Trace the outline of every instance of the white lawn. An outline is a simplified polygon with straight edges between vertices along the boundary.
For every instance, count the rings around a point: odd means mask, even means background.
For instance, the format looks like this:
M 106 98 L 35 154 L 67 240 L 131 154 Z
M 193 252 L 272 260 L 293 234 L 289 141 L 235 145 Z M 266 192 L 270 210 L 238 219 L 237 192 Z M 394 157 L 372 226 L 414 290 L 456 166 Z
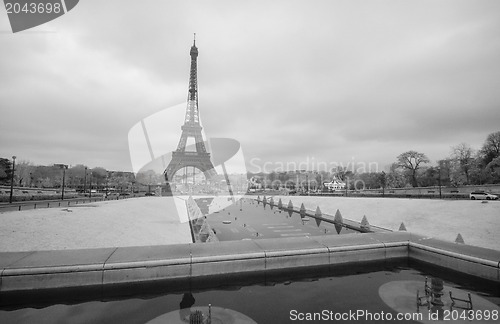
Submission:
M 114 201 L 108 201 L 68 207 L 7 212 L 0 214 L 0 252 L 63 249 L 161 245 L 191 242 L 190 228 L 183 210 L 185 197 L 145 197 Z M 315 210 L 318 205 L 323 212 L 334 215 L 338 208 L 344 217 L 359 222 L 365 214 L 370 224 L 397 230 L 403 221 L 408 231 L 453 242 L 459 232 L 467 244 L 500 250 L 500 201 L 492 201 L 484 204 L 480 201 L 377 198 L 314 197 L 304 196 L 281 196 L 283 203 L 287 204 L 290 199 L 297 208 L 303 202 L 306 208 Z M 222 197 L 221 202 L 228 203 L 227 198 Z M 275 203 L 281 197 L 274 197 Z
M 74 249 L 112 247 L 162 245 L 191 242 L 190 228 L 183 216 L 179 214 L 175 205 L 174 199 L 179 200 L 181 207 L 185 203 L 178 198 L 166 197 L 144 197 L 130 199 L 99 202 L 66 207 L 6 212 L 0 214 L 0 252 L 19 251 Z

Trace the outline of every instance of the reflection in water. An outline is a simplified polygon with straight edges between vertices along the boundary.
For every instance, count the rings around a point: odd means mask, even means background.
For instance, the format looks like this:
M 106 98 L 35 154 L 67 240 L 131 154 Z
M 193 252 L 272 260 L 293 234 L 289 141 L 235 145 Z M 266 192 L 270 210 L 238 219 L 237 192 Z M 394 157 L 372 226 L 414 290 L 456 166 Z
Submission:
M 233 310 L 245 315 L 257 323 L 290 323 L 290 309 L 296 309 L 301 312 L 320 312 L 325 309 L 339 313 L 348 312 L 353 309 L 362 309 L 372 313 L 380 312 L 393 313 L 402 312 L 415 313 L 416 291 L 423 288 L 425 276 L 442 278 L 445 283 L 443 301 L 449 305 L 452 301 L 448 291 L 452 291 L 454 297 L 466 299 L 467 293 L 471 293 L 475 311 L 479 309 L 478 295 L 498 306 L 489 305 L 481 309 L 496 310 L 500 303 L 498 285 L 492 285 L 490 281 L 483 281 L 426 264 L 401 260 L 388 262 L 349 264 L 342 266 L 305 268 L 300 270 L 279 272 L 251 277 L 247 274 L 234 278 L 224 276 L 200 283 L 196 282 L 176 288 L 169 282 L 164 285 L 155 282 L 148 286 L 135 286 L 127 287 L 127 293 L 124 297 L 122 289 L 108 291 L 105 298 L 94 295 L 87 296 L 83 293 L 74 294 L 79 300 L 72 300 L 67 291 L 62 291 L 60 296 L 37 295 L 24 292 L 16 302 L 16 298 L 6 293 L 0 294 L 0 301 L 5 303 L 0 309 L 0 323 L 181 323 L 179 312 L 200 310 L 205 314 L 209 313 L 207 306 L 195 306 L 212 304 L 212 323 L 223 314 L 223 310 Z M 400 310 L 396 307 L 402 304 L 403 300 L 408 300 L 407 310 Z
M 192 293 L 184 293 L 181 301 L 179 307 L 180 305 L 180 310 L 179 315 L 180 313 L 180 319 L 183 320 L 187 318 L 189 318 L 189 316 L 191 312 L 191 308 L 195 303 L 195 299 Z

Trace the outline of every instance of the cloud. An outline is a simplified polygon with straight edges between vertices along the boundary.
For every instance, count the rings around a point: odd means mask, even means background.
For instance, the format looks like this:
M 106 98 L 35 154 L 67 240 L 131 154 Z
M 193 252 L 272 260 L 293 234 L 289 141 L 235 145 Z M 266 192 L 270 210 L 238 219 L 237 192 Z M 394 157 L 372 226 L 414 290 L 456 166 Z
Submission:
M 316 1 L 314 5 L 304 1 L 258 1 L 246 2 L 224 1 L 148 1 L 143 3 L 108 1 L 98 4 L 86 1 L 61 18 L 36 28 L 33 33 L 0 34 L 0 93 L 2 156 L 20 155 L 40 163 L 61 162 L 130 170 L 127 142 L 127 132 L 139 120 L 186 100 L 190 65 L 189 50 L 192 44 L 192 33 L 197 33 L 200 112 L 206 134 L 211 137 L 229 137 L 239 140 L 247 158 L 257 157 L 265 161 L 300 161 L 311 155 L 318 159 L 342 161 L 361 160 L 388 164 L 401 152 L 417 148 L 438 159 L 448 155 L 450 146 L 464 141 L 477 149 L 489 133 L 498 131 L 500 94 L 497 89 L 500 79 L 499 3 L 494 1 L 406 1 Z M 5 26 L 6 18 L 0 15 L 0 26 Z

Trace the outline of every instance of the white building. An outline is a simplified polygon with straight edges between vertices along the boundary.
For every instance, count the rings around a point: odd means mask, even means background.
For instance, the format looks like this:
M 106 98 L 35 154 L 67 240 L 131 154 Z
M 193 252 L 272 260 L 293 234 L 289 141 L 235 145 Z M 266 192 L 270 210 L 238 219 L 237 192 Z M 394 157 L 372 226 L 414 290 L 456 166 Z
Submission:
M 332 191 L 345 189 L 346 185 L 345 183 L 335 178 L 330 182 L 326 182 L 322 184 L 330 190 L 332 190 Z

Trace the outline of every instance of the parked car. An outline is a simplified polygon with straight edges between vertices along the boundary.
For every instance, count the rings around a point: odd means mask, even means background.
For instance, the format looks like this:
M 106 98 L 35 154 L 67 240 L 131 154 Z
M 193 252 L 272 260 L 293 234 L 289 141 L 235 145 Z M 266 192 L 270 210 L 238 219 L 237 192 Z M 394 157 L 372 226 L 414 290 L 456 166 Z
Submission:
M 478 191 L 470 193 L 470 199 L 473 200 L 479 199 L 492 200 L 497 200 L 499 197 L 496 195 L 485 192 Z
M 145 196 L 155 196 L 155 193 L 153 192 L 147 192 L 146 191 Z

